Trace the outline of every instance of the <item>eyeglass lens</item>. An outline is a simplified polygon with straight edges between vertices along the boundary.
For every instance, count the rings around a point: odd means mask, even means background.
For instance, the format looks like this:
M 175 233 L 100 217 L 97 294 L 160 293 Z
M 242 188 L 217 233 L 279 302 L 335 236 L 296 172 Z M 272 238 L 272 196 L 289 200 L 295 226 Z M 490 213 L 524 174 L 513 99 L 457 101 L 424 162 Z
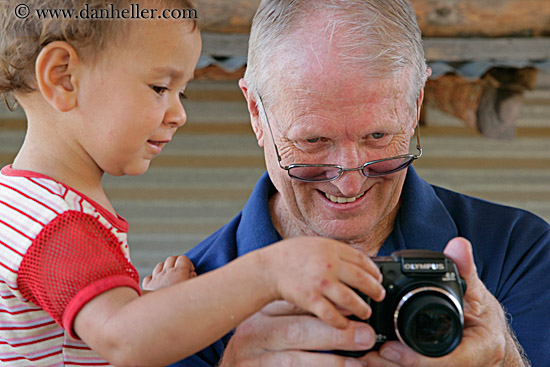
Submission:
M 331 180 L 339 176 L 341 171 L 339 167 L 326 167 L 310 166 L 302 167 L 299 166 L 295 167 L 291 167 L 288 171 L 290 176 L 299 179 L 310 181 L 324 181 Z
M 332 166 L 308 166 L 302 167 L 298 165 L 289 168 L 288 171 L 290 176 L 298 179 L 310 181 L 325 181 L 334 179 L 340 176 L 343 170 L 338 167 Z M 367 177 L 379 177 L 397 172 L 405 168 L 411 164 L 413 160 L 413 156 L 407 156 L 405 157 L 398 157 L 373 163 L 367 164 L 362 170 L 363 175 Z

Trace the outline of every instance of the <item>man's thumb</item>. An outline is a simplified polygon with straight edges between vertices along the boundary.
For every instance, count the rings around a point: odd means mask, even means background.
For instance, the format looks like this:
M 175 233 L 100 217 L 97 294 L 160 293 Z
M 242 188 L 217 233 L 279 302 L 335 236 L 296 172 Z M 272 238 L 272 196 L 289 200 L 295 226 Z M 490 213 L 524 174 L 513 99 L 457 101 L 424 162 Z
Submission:
M 477 277 L 476 267 L 474 262 L 471 243 L 464 238 L 460 237 L 456 237 L 449 241 L 443 253 L 452 260 L 457 266 L 460 274 L 468 283 L 468 279 L 472 277 Z

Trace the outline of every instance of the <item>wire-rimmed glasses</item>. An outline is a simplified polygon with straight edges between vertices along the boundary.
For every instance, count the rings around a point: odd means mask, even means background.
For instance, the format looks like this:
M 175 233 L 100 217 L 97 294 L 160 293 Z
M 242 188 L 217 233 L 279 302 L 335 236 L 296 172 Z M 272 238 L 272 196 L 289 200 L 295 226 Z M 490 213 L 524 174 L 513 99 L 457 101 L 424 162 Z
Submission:
M 422 156 L 422 150 L 420 142 L 419 121 L 416 126 L 417 146 L 418 154 L 406 154 L 380 159 L 369 161 L 356 168 L 344 168 L 343 166 L 334 164 L 291 164 L 285 167 L 281 163 L 282 158 L 279 153 L 268 117 L 261 96 L 258 95 L 274 146 L 280 168 L 287 171 L 290 177 L 297 180 L 305 182 L 326 182 L 333 181 L 342 176 L 345 171 L 360 171 L 364 177 L 379 177 L 389 175 L 395 173 L 404 169 L 411 165 L 414 161 Z

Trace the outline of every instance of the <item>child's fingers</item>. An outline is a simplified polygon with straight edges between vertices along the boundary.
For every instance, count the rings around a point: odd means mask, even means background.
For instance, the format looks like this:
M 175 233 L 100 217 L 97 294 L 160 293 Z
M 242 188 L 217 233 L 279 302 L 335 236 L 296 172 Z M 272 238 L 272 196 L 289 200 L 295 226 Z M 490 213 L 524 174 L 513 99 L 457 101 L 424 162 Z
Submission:
M 358 290 L 377 301 L 382 301 L 385 296 L 386 292 L 380 281 L 371 274 L 359 267 L 353 264 L 346 264 L 339 269 L 338 276 L 341 281 L 351 287 Z
M 183 255 L 180 256 L 179 255 L 175 261 L 175 265 L 173 266 L 180 268 L 188 269 L 190 274 L 194 272 L 195 268 L 193 264 L 189 258 Z
M 364 254 L 349 245 L 341 244 L 339 250 L 339 255 L 340 259 L 344 261 L 355 265 L 363 269 L 373 275 L 374 278 L 380 281 L 382 280 L 382 275 L 379 267 L 375 264 L 373 260 Z
M 145 289 L 147 288 L 152 279 L 152 275 L 149 275 L 145 277 L 144 278 L 142 282 L 142 288 Z
M 315 301 L 307 305 L 298 305 L 298 306 L 308 310 L 329 325 L 337 328 L 341 329 L 345 328 L 348 324 L 349 320 L 340 313 L 333 304 L 320 294 L 318 294 Z
M 335 282 L 323 290 L 323 295 L 330 301 L 337 306 L 352 313 L 361 319 L 365 319 L 371 316 L 372 311 L 369 305 L 355 292 L 352 289 L 341 283 Z M 338 313 L 342 314 L 341 312 L 337 310 Z
M 164 262 L 164 268 L 166 269 L 175 267 L 176 262 L 178 258 L 178 256 L 169 256 Z
M 164 270 L 173 267 L 176 261 L 176 256 L 170 256 L 163 262 L 158 263 L 153 270 L 153 271 L 152 275 L 155 276 L 162 272 Z
M 160 262 L 162 263 L 158 263 L 153 270 L 152 275 L 152 276 L 156 276 L 158 274 L 163 271 L 164 267 L 164 262 Z
M 311 315 L 310 312 L 292 303 L 285 300 L 277 300 L 279 301 L 274 301 L 265 306 L 261 311 L 263 313 L 270 316 L 278 316 L 301 315 Z

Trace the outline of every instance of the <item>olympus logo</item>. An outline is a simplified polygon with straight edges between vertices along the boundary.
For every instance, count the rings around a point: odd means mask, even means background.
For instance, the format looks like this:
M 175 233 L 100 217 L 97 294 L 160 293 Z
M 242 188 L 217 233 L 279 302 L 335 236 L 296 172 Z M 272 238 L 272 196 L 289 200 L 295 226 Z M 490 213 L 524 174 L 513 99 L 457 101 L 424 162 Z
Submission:
M 444 264 L 440 263 L 405 263 L 404 266 L 405 270 L 444 270 L 445 268 Z

